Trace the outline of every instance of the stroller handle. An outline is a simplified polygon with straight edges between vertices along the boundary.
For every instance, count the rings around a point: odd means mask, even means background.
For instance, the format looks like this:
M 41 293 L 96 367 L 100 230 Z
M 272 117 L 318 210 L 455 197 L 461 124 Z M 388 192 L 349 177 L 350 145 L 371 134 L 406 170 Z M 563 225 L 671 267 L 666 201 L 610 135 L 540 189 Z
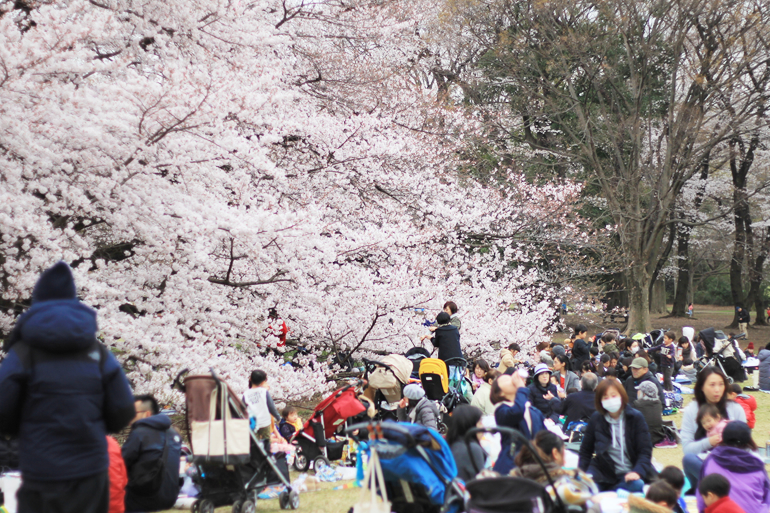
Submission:
M 542 469 L 552 489 L 556 492 L 556 488 L 555 483 L 544 462 L 532 443 L 524 434 L 517 430 L 506 426 L 499 426 L 491 428 L 472 428 L 464 435 L 464 440 L 469 455 L 471 454 L 470 441 L 475 437 L 477 433 L 504 433 L 509 435 L 515 440 L 522 442 L 527 447 Z M 558 501 L 561 507 L 561 511 L 568 511 L 559 494 L 555 493 Z M 470 460 L 477 475 L 480 471 L 476 466 L 475 462 L 471 456 Z M 510 449 L 513 454 L 513 444 Z
M 382 422 L 362 422 L 350 426 L 344 431 L 350 436 L 355 436 L 354 431 L 366 431 L 371 435 L 378 432 L 381 437 L 383 431 Z M 415 440 L 410 432 L 396 423 L 389 423 L 384 429 L 396 432 L 406 437 L 410 445 L 415 445 Z

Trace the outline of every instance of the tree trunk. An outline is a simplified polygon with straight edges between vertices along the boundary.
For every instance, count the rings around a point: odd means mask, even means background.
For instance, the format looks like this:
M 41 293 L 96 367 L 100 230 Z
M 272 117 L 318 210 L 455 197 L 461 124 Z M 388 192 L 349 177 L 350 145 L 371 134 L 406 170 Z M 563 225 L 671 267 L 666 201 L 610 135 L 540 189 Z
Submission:
M 665 282 L 659 279 L 654 282 L 652 289 L 650 312 L 652 314 L 667 314 L 667 308 Z
M 690 257 L 689 249 L 690 231 L 689 227 L 681 226 L 678 231 L 677 252 L 677 266 L 678 270 L 676 291 L 672 309 L 671 316 L 676 317 L 685 317 L 690 302 L 689 298 L 691 294 L 690 288 L 692 283 L 692 261 Z
M 765 239 L 754 257 L 749 270 L 749 275 L 750 289 L 746 299 L 746 303 L 745 307 L 750 311 L 752 305 L 756 308 L 755 320 L 755 325 L 764 326 L 768 325 L 765 313 L 764 302 L 762 295 L 761 287 L 764 275 L 763 273 L 765 263 L 770 252 L 770 228 L 767 228 Z
M 649 332 L 651 328 L 649 305 L 649 295 L 651 279 L 644 263 L 632 265 L 627 274 L 627 278 L 629 293 L 629 318 L 626 333 L 630 335 L 638 332 L 645 333 Z

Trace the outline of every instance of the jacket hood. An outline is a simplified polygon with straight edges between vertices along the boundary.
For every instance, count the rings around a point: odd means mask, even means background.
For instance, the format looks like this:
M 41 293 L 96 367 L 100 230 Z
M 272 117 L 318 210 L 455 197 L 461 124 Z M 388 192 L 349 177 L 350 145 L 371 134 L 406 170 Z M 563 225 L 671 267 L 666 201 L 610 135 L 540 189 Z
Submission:
M 713 328 L 707 328 L 699 332 L 699 338 L 701 338 L 709 349 L 713 349 L 716 337 L 716 330 Z
M 718 446 L 711 451 L 710 456 L 721 467 L 736 473 L 745 474 L 761 471 L 764 472 L 765 468 L 764 462 L 747 450 L 726 446 Z
M 17 324 L 20 335 L 19 339 L 35 348 L 54 353 L 65 353 L 82 351 L 89 348 L 96 340 L 97 325 L 96 311 L 75 299 L 66 300 L 48 300 L 35 304 L 17 320 Z
M 133 424 L 132 429 L 139 427 L 145 427 L 161 431 L 165 431 L 169 429 L 172 425 L 170 417 L 166 415 L 161 414 L 157 414 L 144 419 L 138 420 Z
M 73 299 L 77 299 L 75 284 L 71 269 L 64 261 L 60 261 L 42 273 L 33 289 L 32 304 L 41 302 L 54 300 Z

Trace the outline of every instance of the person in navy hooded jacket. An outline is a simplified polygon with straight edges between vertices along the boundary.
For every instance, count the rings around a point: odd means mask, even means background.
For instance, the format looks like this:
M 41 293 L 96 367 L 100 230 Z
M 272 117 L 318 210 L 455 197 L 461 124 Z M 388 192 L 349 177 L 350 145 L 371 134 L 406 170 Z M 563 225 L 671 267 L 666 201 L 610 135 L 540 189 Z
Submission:
M 131 390 L 118 361 L 97 339 L 96 311 L 78 301 L 72 271 L 66 263 L 60 262 L 42 273 L 33 291 L 31 307 L 17 319 L 16 324 L 4 347 L 7 354 L 0 369 L 0 434 L 19 435 L 19 450 L 22 485 L 18 492 L 18 513 L 76 513 L 107 513 L 109 496 L 107 434 L 118 432 L 131 421 L 135 413 Z

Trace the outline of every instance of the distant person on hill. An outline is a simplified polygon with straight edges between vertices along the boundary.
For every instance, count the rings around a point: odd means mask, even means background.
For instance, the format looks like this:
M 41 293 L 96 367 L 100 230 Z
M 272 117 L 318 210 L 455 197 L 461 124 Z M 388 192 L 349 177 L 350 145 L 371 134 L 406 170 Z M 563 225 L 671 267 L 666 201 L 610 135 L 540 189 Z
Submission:
M 747 329 L 750 322 L 750 315 L 749 311 L 740 306 L 736 306 L 738 321 L 738 329 L 740 333 L 747 333 Z

